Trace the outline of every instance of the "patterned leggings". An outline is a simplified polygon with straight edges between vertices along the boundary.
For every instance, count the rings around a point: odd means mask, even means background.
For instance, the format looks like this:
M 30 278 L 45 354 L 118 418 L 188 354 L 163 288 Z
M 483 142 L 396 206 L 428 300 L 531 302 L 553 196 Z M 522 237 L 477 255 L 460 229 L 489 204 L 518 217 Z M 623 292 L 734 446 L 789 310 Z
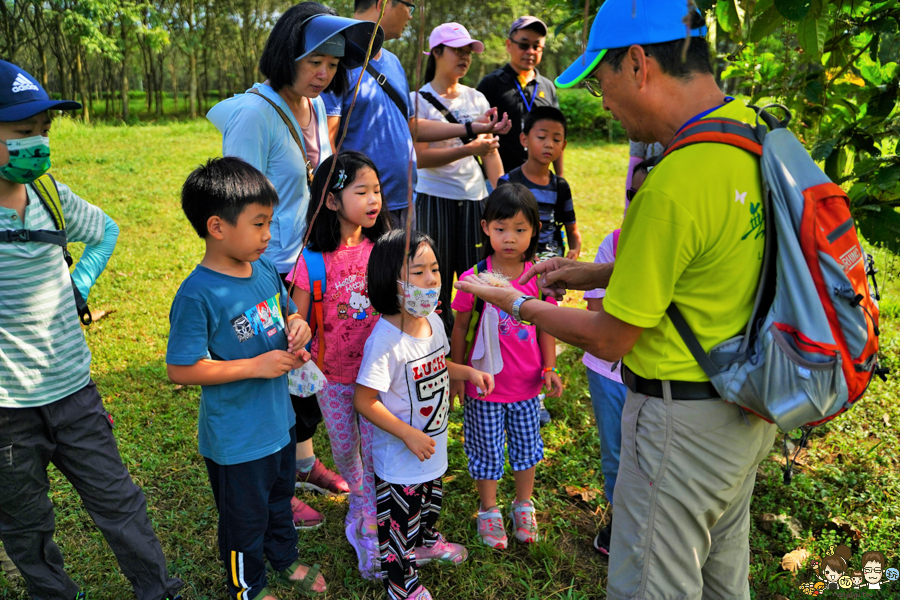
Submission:
M 352 495 L 361 499 L 363 510 L 370 520 L 374 521 L 375 513 L 375 479 L 372 458 L 372 443 L 374 426 L 355 411 L 353 403 L 354 384 L 329 383 L 316 395 L 330 439 L 333 457 L 338 470 L 349 486 Z M 354 506 L 359 505 L 358 502 L 350 502 Z
M 408 485 L 390 483 L 382 480 L 376 475 L 378 534 L 382 574 L 388 596 L 392 600 L 405 600 L 419 585 L 415 552 L 415 547 L 432 546 L 438 539 L 439 534 L 434 528 L 440 513 L 442 502 L 442 478 L 425 483 Z

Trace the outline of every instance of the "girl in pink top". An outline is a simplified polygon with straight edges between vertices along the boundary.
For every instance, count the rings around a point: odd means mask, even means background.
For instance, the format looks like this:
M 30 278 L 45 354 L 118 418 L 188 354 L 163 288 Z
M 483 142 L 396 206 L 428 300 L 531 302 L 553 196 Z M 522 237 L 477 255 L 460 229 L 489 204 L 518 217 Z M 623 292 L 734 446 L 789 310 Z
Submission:
M 543 385 L 552 391 L 547 395 L 559 397 L 564 387 L 556 369 L 555 338 L 529 324 L 519 322 L 500 310 L 497 332 L 485 330 L 485 335 L 498 336 L 502 369 L 495 374 L 495 391 L 480 400 L 474 385 L 451 382 L 451 398 L 465 397 L 464 426 L 464 449 L 469 461 L 469 471 L 476 484 L 481 503 L 478 514 L 478 533 L 485 544 L 495 548 L 506 548 L 507 542 L 502 513 L 496 505 L 497 483 L 505 469 L 504 446 L 507 439 L 510 461 L 516 483 L 516 498 L 511 507 L 510 516 L 516 539 L 526 543 L 537 542 L 537 527 L 532 499 L 536 466 L 543 458 L 543 444 L 540 433 L 538 395 Z M 521 286 L 518 281 L 525 271 L 532 266 L 540 225 L 538 204 L 532 193 L 521 184 L 508 184 L 494 190 L 485 202 L 481 224 L 488 256 L 486 270 L 507 277 L 512 286 L 528 295 L 539 296 L 536 279 Z M 452 305 L 457 314 L 452 336 L 451 349 L 453 362 L 471 364 L 467 350 L 466 337 L 475 300 L 471 294 L 458 290 Z M 486 304 L 481 318 L 495 308 Z M 474 269 L 469 269 L 460 279 L 473 274 Z
M 301 315 L 306 315 L 311 304 L 311 284 L 305 256 L 307 251 L 322 252 L 325 268 L 324 295 L 322 305 L 322 317 L 312 341 L 311 352 L 327 379 L 324 390 L 316 395 L 330 439 L 335 463 L 350 488 L 350 507 L 346 520 L 346 535 L 358 554 L 360 571 L 365 578 L 373 578 L 380 565 L 377 549 L 377 526 L 375 516 L 374 474 L 371 457 L 372 424 L 356 415 L 352 399 L 365 343 L 378 318 L 371 306 L 367 293 L 367 264 L 374 243 L 390 226 L 387 206 L 382 199 L 379 175 L 375 164 L 362 153 L 345 152 L 322 161 L 315 173 L 307 218 L 310 242 L 287 280 L 296 284 L 291 295 Z M 324 192 L 325 200 L 317 217 L 312 221 Z M 333 160 L 336 164 L 332 176 L 328 176 Z M 324 355 L 319 359 L 324 339 Z

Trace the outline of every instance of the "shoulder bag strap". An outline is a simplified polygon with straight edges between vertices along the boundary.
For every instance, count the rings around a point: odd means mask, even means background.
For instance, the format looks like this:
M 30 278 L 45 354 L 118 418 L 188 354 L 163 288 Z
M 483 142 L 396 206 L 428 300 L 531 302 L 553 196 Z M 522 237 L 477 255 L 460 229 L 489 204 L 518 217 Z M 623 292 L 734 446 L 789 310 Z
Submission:
M 311 189 L 313 176 L 313 168 L 311 163 L 307 156 L 304 144 L 290 119 L 276 103 L 253 87 L 246 93 L 251 93 L 256 95 L 268 102 L 277 112 L 287 127 L 290 133 L 300 150 L 306 167 L 307 182 Z M 310 110 L 313 111 L 314 107 L 310 103 Z
M 409 119 L 408 105 L 397 90 L 390 83 L 385 75 L 381 73 L 373 66 L 372 61 L 366 64 L 366 72 L 370 74 L 385 92 L 389 96 L 403 116 L 405 120 Z
M 432 94 L 428 92 L 419 91 L 419 94 L 437 110 L 438 110 L 446 121 L 451 124 L 461 124 L 449 110 Z M 474 138 L 462 137 L 458 138 L 465 144 L 469 143 Z

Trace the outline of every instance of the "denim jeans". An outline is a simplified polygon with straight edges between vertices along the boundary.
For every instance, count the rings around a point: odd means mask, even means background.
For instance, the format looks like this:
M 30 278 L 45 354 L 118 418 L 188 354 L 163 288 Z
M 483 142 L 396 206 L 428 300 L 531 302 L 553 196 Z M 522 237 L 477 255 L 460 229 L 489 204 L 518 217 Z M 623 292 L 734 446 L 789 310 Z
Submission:
M 613 496 L 619 465 L 622 434 L 621 427 L 622 413 L 625 402 L 627 389 L 624 384 L 614 381 L 588 368 L 587 372 L 589 389 L 601 444 L 601 465 L 604 478 L 604 491 L 609 502 L 613 505 Z

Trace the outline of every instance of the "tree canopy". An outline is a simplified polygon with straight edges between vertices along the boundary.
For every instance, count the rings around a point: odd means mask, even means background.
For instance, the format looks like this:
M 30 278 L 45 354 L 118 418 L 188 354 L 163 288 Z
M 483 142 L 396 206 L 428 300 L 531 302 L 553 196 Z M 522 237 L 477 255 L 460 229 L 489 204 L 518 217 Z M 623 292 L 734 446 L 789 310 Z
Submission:
M 894 0 L 685 0 L 685 12 L 694 5 L 706 15 L 717 75 L 727 93 L 741 94 L 758 104 L 781 103 L 793 113 L 792 127 L 832 179 L 848 189 L 860 227 L 868 239 L 900 251 L 900 215 L 892 208 L 900 203 L 900 158 L 897 153 L 900 119 L 897 108 L 900 83 L 900 5 Z M 182 95 L 188 117 L 197 117 L 212 103 L 249 87 L 258 79 L 258 60 L 268 34 L 278 17 L 293 2 L 273 0 L 0 0 L 0 57 L 23 66 L 38 77 L 44 87 L 64 97 L 76 97 L 85 105 L 79 117 L 88 122 L 97 102 L 106 102 L 106 114 L 116 113 L 129 121 L 129 99 L 135 88 L 141 91 L 149 111 L 161 116 L 165 109 L 164 97 Z M 581 52 L 590 24 L 604 0 L 486 0 L 482 1 L 418 0 L 419 8 L 402 38 L 387 45 L 401 60 L 414 87 L 418 64 L 431 29 L 442 22 L 458 21 L 486 45 L 485 53 L 475 61 L 465 82 L 473 86 L 485 73 L 505 63 L 504 43 L 510 23 L 521 14 L 535 14 L 551 25 L 541 69 L 552 78 Z M 331 2 L 340 15 L 352 15 L 351 0 Z

